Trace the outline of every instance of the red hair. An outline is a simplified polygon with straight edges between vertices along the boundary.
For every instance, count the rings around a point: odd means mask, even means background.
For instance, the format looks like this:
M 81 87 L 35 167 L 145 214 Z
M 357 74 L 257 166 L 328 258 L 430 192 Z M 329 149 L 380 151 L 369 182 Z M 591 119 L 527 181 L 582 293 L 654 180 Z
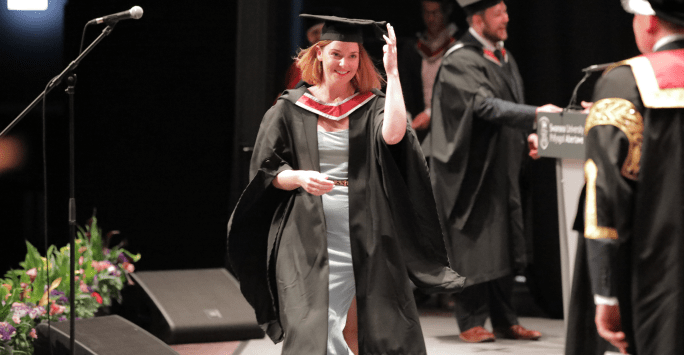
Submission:
M 302 71 L 301 79 L 312 85 L 317 85 L 323 82 L 323 75 L 322 64 L 317 58 L 317 49 L 323 50 L 326 46 L 332 42 L 331 40 L 322 40 L 308 48 L 300 51 L 296 59 L 297 67 Z M 382 77 L 373 63 L 369 55 L 363 46 L 359 44 L 359 64 L 356 75 L 352 78 L 351 83 L 356 90 L 362 93 L 381 88 Z

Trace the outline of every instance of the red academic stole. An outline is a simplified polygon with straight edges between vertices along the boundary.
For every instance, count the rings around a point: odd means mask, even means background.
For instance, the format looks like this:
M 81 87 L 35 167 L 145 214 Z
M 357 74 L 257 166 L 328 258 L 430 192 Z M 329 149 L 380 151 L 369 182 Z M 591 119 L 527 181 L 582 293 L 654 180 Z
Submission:
M 657 82 L 660 89 L 684 88 L 684 49 L 680 49 L 676 50 L 672 50 L 652 53 L 645 55 L 651 64 L 654 71 Z
M 447 41 L 438 48 L 436 50 L 432 51 L 428 45 L 426 45 L 421 39 L 417 42 L 416 46 L 420 53 L 422 53 L 425 58 L 430 58 L 441 55 L 450 45 L 456 41 L 454 37 L 450 37 L 448 41 Z
M 337 103 L 326 103 L 322 102 L 309 93 L 307 91 L 296 103 L 296 105 L 324 117 L 334 120 L 340 120 L 348 116 L 353 112 L 371 100 L 376 94 L 369 92 L 363 94 L 357 93 L 353 95 L 341 102 Z
M 627 64 L 631 66 L 644 105 L 649 108 L 684 108 L 684 49 L 678 49 L 652 53 L 636 57 L 617 64 L 616 66 Z

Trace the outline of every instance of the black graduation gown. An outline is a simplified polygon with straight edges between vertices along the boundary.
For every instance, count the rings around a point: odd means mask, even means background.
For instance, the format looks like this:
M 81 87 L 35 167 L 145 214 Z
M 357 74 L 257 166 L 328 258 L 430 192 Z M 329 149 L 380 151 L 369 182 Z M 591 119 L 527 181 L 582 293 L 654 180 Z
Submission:
M 585 166 L 587 181 L 585 228 L 587 255 L 593 293 L 619 298 L 623 329 L 629 337 L 631 354 L 680 354 L 684 345 L 684 76 L 672 74 L 684 72 L 684 40 L 665 45 L 656 53 L 627 60 L 608 72 L 597 82 L 594 105 L 587 119 L 586 142 L 587 162 Z
M 381 132 L 385 100 L 382 92 L 374 91 L 375 96 L 350 115 L 349 192 L 350 234 L 356 286 L 360 354 L 425 354 L 425 346 L 409 279 L 429 292 L 458 292 L 463 286 L 465 279 L 450 269 L 430 185 L 426 163 L 413 132 L 409 127 L 402 142 L 391 146 L 385 144 Z M 308 91 L 301 87 L 285 92 L 263 118 L 251 162 L 250 172 L 252 179 L 239 201 L 229 223 L 228 242 L 229 260 L 240 282 L 242 293 L 255 309 L 258 322 L 275 343 L 284 340 L 283 354 L 325 354 L 327 337 L 328 277 L 326 230 L 321 198 L 301 190 L 283 191 L 272 186 L 272 180 L 280 172 L 287 169 L 320 171 L 317 138 L 317 115 L 294 104 Z
M 432 183 L 440 217 L 447 239 L 447 247 L 454 270 L 468 276 L 468 285 L 500 278 L 524 267 L 526 255 L 519 181 L 523 161 L 526 156 L 526 134 L 531 131 L 535 117 L 535 107 L 524 104 L 522 81 L 514 58 L 508 54 L 510 72 L 501 67 L 485 55 L 482 45 L 470 33 L 466 33 L 442 60 L 433 91 L 431 130 L 432 144 L 429 150 Z
M 577 214 L 573 228 L 581 235 L 578 239 L 574 267 L 570 301 L 566 330 L 565 355 L 604 355 L 606 351 L 619 352 L 616 348 L 598 335 L 595 322 L 595 307 L 593 294 L 591 288 L 587 258 L 585 237 L 583 237 L 584 227 L 585 192 L 584 188 L 580 195 Z

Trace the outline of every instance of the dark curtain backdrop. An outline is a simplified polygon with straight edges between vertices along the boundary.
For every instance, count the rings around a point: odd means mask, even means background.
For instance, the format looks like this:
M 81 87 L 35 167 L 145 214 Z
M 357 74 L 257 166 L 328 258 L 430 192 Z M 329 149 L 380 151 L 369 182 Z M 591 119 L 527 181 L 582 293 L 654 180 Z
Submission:
M 128 240 L 131 249 L 142 254 L 138 267 L 142 269 L 180 269 L 222 266 L 228 210 L 229 163 L 232 146 L 232 110 L 234 99 L 235 22 L 231 15 L 235 13 L 235 2 L 120 1 L 105 3 L 71 0 L 65 11 L 65 56 L 77 55 L 82 25 L 86 20 L 139 5 L 144 9 L 143 19 L 123 21 L 116 25 L 114 32 L 97 47 L 78 70 L 77 107 L 77 197 L 79 221 L 85 221 L 96 207 L 98 218 L 105 230 L 116 229 Z M 87 43 L 103 31 L 101 25 L 88 30 Z
M 119 230 L 131 251 L 142 254 L 138 269 L 180 269 L 223 266 L 228 206 L 229 173 L 232 147 L 233 108 L 235 97 L 235 1 L 198 1 L 182 2 L 155 0 L 101 2 L 70 0 L 64 8 L 63 60 L 48 73 L 37 63 L 27 70 L 20 66 L 1 68 L 8 73 L 15 71 L 38 78 L 13 77 L 12 85 L 32 94 L 19 97 L 9 92 L 3 98 L 13 97 L 12 106 L 3 112 L 3 123 L 14 117 L 41 92 L 44 84 L 77 56 L 84 24 L 91 19 L 126 10 L 137 4 L 145 10 L 142 19 L 121 21 L 107 37 L 86 57 L 77 70 L 76 103 L 76 185 L 77 221 L 82 226 L 96 209 L 100 224 L 105 231 Z M 0 176 L 0 185 L 9 186 L 1 199 L 3 241 L 12 240 L 0 247 L 3 274 L 25 257 L 24 238 L 43 249 L 42 226 L 42 174 L 39 138 L 33 138 L 33 151 L 22 171 Z M 48 113 L 49 243 L 61 246 L 68 243 L 68 154 L 66 97 L 63 84 L 49 95 L 49 102 L 55 107 Z M 17 127 L 18 133 L 38 137 L 40 133 L 40 108 Z M 88 27 L 85 38 L 86 47 L 103 31 L 104 25 Z M 5 89 L 13 90 L 7 82 L 3 82 Z
M 62 68 L 63 37 L 62 32 L 63 22 L 62 9 L 66 0 L 51 1 L 54 9 L 38 14 L 20 14 L 8 10 L 5 2 L 0 3 L 0 84 L 0 130 L 3 130 L 35 98 L 42 92 L 49 79 L 56 75 Z M 23 260 L 26 249 L 25 240 L 35 245 L 43 245 L 42 187 L 43 181 L 41 165 L 41 117 L 39 108 L 28 114 L 10 133 L 12 138 L 22 142 L 24 154 L 23 165 L 18 169 L 0 174 L 0 272 L 3 276 L 8 269 L 18 267 L 18 261 Z M 58 90 L 48 98 L 46 113 L 54 120 L 48 121 L 48 129 L 56 135 L 62 135 L 60 119 L 64 113 L 64 94 Z M 0 150 L 0 156 L 5 156 L 6 152 Z
M 250 8 L 250 0 L 177 2 L 155 0 L 98 2 L 69 0 L 65 7 L 62 63 L 2 61 L 3 89 L 0 124 L 5 125 L 38 95 L 46 81 L 77 56 L 83 25 L 88 20 L 139 5 L 145 10 L 143 19 L 123 21 L 79 66 L 76 93 L 76 178 L 78 222 L 83 225 L 95 209 L 104 231 L 119 230 L 132 251 L 143 254 L 138 270 L 203 268 L 224 265 L 226 222 L 244 184 L 249 153 L 261 117 L 283 88 L 285 72 L 294 53 L 290 52 L 292 42 L 304 43 L 304 38 L 290 38 L 292 26 L 290 10 L 294 0 L 259 0 L 258 9 Z M 507 46 L 517 58 L 525 83 L 528 103 L 539 105 L 549 103 L 566 106 L 583 67 L 623 59 L 637 54 L 631 30 L 631 17 L 623 12 L 617 0 L 507 0 L 511 19 Z M 25 254 L 24 239 L 42 248 L 42 189 L 39 111 L 35 111 L 16 131 L 32 141 L 28 162 L 21 171 L 0 175 L 1 272 L 16 266 Z M 61 88 L 50 95 L 48 141 L 50 244 L 64 245 L 68 240 L 67 203 L 66 96 Z M 534 164 L 535 210 L 534 234 L 544 257 L 556 259 L 558 245 L 554 161 L 544 158 Z M 412 36 L 422 28 L 419 1 L 347 0 L 344 9 L 348 16 L 390 21 L 403 39 Z M 340 6 L 332 1 L 302 0 L 303 11 L 316 6 Z M 262 23 L 263 34 L 244 30 L 239 24 Z M 86 43 L 90 43 L 104 28 L 95 25 L 87 30 Z M 580 99 L 589 100 L 594 77 L 580 91 Z M 538 277 L 560 280 L 560 267 Z M 2 58 L 7 58 L 15 47 L 2 44 Z M 462 13 L 456 9 L 453 19 L 463 27 Z M 256 52 L 264 62 L 250 59 Z M 557 261 L 534 260 L 551 264 Z

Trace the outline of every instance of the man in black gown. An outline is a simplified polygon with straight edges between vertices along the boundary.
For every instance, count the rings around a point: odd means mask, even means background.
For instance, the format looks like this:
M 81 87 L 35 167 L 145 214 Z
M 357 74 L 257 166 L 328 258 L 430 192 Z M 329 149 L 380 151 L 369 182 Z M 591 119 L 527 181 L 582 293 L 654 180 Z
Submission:
M 507 38 L 508 15 L 503 0 L 457 0 L 468 16 L 469 31 L 445 54 L 434 85 L 432 102 L 431 143 L 426 154 L 430 156 L 432 182 L 452 267 L 460 273 L 468 276 L 467 288 L 456 297 L 455 315 L 461 332 L 460 339 L 469 342 L 495 341 L 495 335 L 482 327 L 489 315 L 495 331 L 503 337 L 517 339 L 538 339 L 542 333 L 525 329 L 518 324 L 517 316 L 511 304 L 511 296 L 515 273 L 522 272 L 526 263 L 521 196 L 519 179 L 527 153 L 526 140 L 533 127 L 538 111 L 561 111 L 558 107 L 551 105 L 537 107 L 524 104 L 522 80 L 515 61 L 502 45 Z
M 681 354 L 684 346 L 684 0 L 633 0 L 622 2 L 626 10 L 634 14 L 633 26 L 637 45 L 643 55 L 618 63 L 607 71 L 597 83 L 594 95 L 594 104 L 588 116 L 585 131 L 587 160 L 585 164 L 586 187 L 585 234 L 587 258 L 596 308 L 595 322 L 599 334 L 622 352 L 633 354 Z

